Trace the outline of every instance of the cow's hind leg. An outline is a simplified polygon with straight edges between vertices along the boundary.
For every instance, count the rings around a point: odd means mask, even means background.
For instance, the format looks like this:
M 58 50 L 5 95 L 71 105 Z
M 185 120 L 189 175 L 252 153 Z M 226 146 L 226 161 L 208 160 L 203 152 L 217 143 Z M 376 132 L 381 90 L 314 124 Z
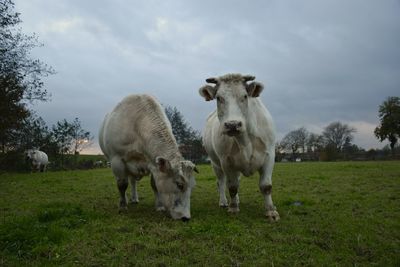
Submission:
M 150 178 L 151 186 L 155 196 L 155 206 L 157 211 L 165 211 L 165 208 L 162 203 L 160 199 L 160 198 L 156 185 L 154 178 L 155 177 L 151 174 L 150 173 Z
M 114 157 L 111 161 L 111 167 L 116 179 L 117 185 L 119 192 L 120 196 L 119 207 L 119 212 L 122 212 L 127 211 L 126 193 L 125 193 L 128 186 L 128 177 L 125 165 L 123 161 L 119 158 L 118 157 Z
M 274 152 L 267 154 L 267 158 L 266 161 L 264 165 L 259 172 L 260 174 L 259 186 L 260 190 L 264 197 L 266 216 L 270 221 L 278 221 L 280 218 L 279 214 L 276 209 L 276 208 L 273 203 L 271 193 L 272 195 L 272 174 L 274 163 Z
M 129 175 L 129 180 L 131 187 L 131 196 L 129 202 L 133 204 L 137 204 L 139 201 L 139 197 L 137 191 L 137 185 L 138 179 L 139 181 L 141 177 L 136 177 L 132 175 Z
M 212 165 L 217 178 L 217 184 L 219 195 L 219 206 L 224 208 L 228 207 L 228 202 L 225 194 L 226 180 L 225 175 L 220 167 L 219 167 L 214 164 Z

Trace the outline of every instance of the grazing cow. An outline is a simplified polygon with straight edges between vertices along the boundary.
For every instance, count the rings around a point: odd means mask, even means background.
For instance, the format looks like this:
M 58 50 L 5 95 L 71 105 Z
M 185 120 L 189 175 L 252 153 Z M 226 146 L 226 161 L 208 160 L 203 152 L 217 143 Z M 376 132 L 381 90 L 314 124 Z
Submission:
M 45 171 L 48 164 L 49 164 L 48 157 L 46 153 L 37 149 L 30 149 L 25 151 L 25 156 L 26 160 L 30 163 L 32 171 L 38 171 L 43 172 Z
M 143 176 L 150 174 L 151 178 L 151 185 L 156 198 L 156 210 L 168 210 L 172 218 L 186 221 L 190 219 L 190 196 L 195 183 L 193 171 L 197 172 L 196 166 L 192 162 L 184 160 L 179 150 L 169 122 L 161 106 L 154 97 L 146 95 L 130 95 L 123 99 L 105 118 L 100 130 L 99 139 L 100 146 L 106 157 L 111 163 L 111 167 L 116 179 L 120 195 L 120 201 L 119 205 L 120 211 L 126 210 L 127 206 L 125 194 L 129 180 L 131 184 L 131 203 L 138 203 L 136 184 Z
M 100 161 L 95 161 L 94 163 L 94 167 L 99 168 L 103 167 L 104 166 L 103 161 L 99 160 Z
M 279 220 L 279 215 L 274 205 L 271 197 L 272 185 L 271 178 L 274 164 L 275 150 L 275 137 L 273 121 L 268 111 L 258 97 L 264 88 L 260 82 L 248 82 L 254 80 L 254 76 L 235 74 L 228 74 L 217 78 L 209 78 L 205 80 L 215 86 L 205 85 L 198 90 L 200 94 L 207 101 L 217 99 L 217 109 L 208 116 L 203 136 L 203 142 L 206 150 L 211 160 L 214 171 L 218 179 L 218 189 L 220 197 L 219 205 L 223 207 L 229 206 L 225 194 L 225 188 L 227 184 L 231 198 L 228 211 L 234 213 L 239 212 L 239 198 L 238 194 L 240 173 L 248 177 L 256 172 L 260 174 L 259 187 L 265 201 L 266 216 L 273 221 Z

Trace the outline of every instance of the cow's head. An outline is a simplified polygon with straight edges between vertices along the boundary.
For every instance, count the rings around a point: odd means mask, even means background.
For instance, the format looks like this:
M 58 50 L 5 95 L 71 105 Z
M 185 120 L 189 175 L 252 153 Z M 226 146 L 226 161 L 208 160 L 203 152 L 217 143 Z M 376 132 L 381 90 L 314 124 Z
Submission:
M 25 160 L 30 161 L 34 158 L 37 151 L 37 149 L 29 149 L 24 152 L 25 158 Z
M 247 83 L 250 81 L 254 80 L 255 76 L 248 75 L 232 74 L 228 74 L 223 76 L 215 78 L 210 78 L 206 79 L 207 83 L 211 83 L 216 85 L 206 85 L 200 88 L 199 91 L 200 95 L 205 98 L 206 101 L 217 100 L 217 108 L 218 116 L 223 133 L 229 136 L 237 136 L 246 131 L 249 113 L 249 98 L 258 97 L 263 89 L 263 84 L 256 82 Z
M 155 161 L 155 168 L 152 170 L 155 180 L 156 187 L 161 201 L 163 205 L 169 212 L 173 219 L 181 219 L 185 222 L 191 218 L 190 211 L 190 202 L 191 192 L 195 185 L 195 180 L 193 172 L 198 172 L 195 165 L 190 161 L 182 160 L 175 163 L 168 160 L 162 157 L 157 157 Z

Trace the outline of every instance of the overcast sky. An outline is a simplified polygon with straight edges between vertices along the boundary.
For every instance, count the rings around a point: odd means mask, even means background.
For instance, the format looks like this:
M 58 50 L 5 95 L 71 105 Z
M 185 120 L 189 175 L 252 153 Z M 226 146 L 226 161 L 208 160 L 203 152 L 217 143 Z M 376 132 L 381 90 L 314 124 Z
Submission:
M 215 107 L 215 102 L 206 102 L 199 96 L 198 91 L 208 77 L 222 75 L 230 72 L 255 75 L 257 81 L 264 83 L 265 87 L 261 97 L 274 118 L 279 139 L 292 130 L 304 126 L 310 131 L 318 133 L 331 122 L 338 120 L 357 128 L 354 143 L 367 149 L 384 146 L 372 134 L 378 123 L 378 107 L 387 97 L 400 95 L 400 0 L 335 0 L 329 1 L 313 0 L 295 1 L 269 0 L 251 1 L 235 0 L 227 1 L 207 0 L 197 1 L 61 0 L 15 0 L 16 11 L 20 12 L 23 21 L 20 25 L 25 33 L 36 33 L 44 46 L 34 50 L 32 55 L 53 67 L 58 73 L 44 80 L 46 89 L 52 94 L 52 101 L 32 106 L 49 125 L 65 118 L 71 121 L 77 116 L 82 122 L 83 127 L 95 136 L 96 143 L 90 152 L 98 154 L 97 133 L 104 116 L 125 96 L 134 93 L 148 93 L 157 97 L 161 103 L 178 107 L 192 127 L 201 131 L 207 116 Z

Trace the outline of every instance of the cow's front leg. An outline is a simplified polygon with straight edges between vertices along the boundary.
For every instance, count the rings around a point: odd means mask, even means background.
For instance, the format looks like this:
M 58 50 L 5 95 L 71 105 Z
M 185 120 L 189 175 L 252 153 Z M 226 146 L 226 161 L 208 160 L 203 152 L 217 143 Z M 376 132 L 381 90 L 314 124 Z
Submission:
M 35 173 L 39 170 L 39 166 L 35 164 L 32 164 L 31 173 Z
M 272 175 L 274 164 L 274 156 L 275 158 L 274 152 L 267 154 L 266 161 L 260 171 L 259 170 L 260 175 L 259 186 L 260 190 L 264 197 L 265 206 L 266 214 L 267 218 L 271 221 L 278 221 L 280 218 L 279 214 L 276 209 L 276 208 L 273 203 L 271 193 L 272 195 Z
M 131 196 L 129 202 L 133 204 L 137 204 L 139 201 L 139 197 L 137 191 L 137 184 L 138 180 L 140 180 L 141 176 L 139 179 L 139 177 L 137 178 L 131 175 L 129 175 L 129 179 L 131 187 Z
M 123 162 L 118 158 L 114 158 L 111 162 L 111 167 L 116 179 L 117 185 L 119 192 L 120 196 L 119 207 L 119 212 L 126 212 L 127 210 L 126 194 L 125 193 L 128 186 L 128 179 L 125 166 Z
M 228 211 L 232 213 L 238 213 L 240 209 L 239 208 L 239 197 L 238 192 L 239 188 L 240 174 L 239 172 L 229 172 L 231 173 L 227 173 L 227 184 L 231 200 L 230 201 Z
M 165 208 L 162 203 L 158 192 L 154 178 L 154 177 L 151 173 L 150 175 L 150 180 L 152 189 L 154 193 L 155 199 L 155 206 L 157 211 L 165 211 Z
M 47 165 L 41 164 L 39 165 L 40 167 L 39 166 L 40 172 L 45 172 L 46 166 Z
M 219 206 L 224 208 L 228 207 L 228 202 L 225 194 L 225 190 L 226 182 L 225 175 L 220 167 L 214 164 L 213 163 L 213 168 L 215 173 L 217 177 L 217 184 L 219 195 Z

